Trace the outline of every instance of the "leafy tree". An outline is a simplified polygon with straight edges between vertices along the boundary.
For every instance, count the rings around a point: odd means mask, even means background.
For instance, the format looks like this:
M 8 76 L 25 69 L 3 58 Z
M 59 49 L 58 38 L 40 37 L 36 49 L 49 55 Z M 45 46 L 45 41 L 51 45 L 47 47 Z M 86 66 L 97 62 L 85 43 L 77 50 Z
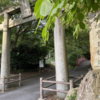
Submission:
M 71 25 L 73 25 L 75 29 L 74 33 L 72 34 L 76 35 L 75 34 L 77 35 L 79 30 L 81 29 L 79 28 L 84 29 L 85 27 L 85 25 L 87 22 L 88 13 L 95 12 L 99 10 L 100 8 L 100 0 L 37 0 L 37 2 L 36 2 L 34 10 L 36 15 L 36 19 L 40 18 L 41 21 L 41 19 L 43 20 L 47 15 L 48 14 L 47 22 L 42 32 L 42 35 L 46 42 L 47 39 L 48 41 L 49 31 L 50 26 L 53 29 L 54 28 L 55 18 L 59 16 L 60 16 L 61 19 L 63 24 L 67 27 Z M 50 12 L 49 14 L 47 13 Z M 62 11 L 62 15 L 61 13 Z M 99 18 L 99 15 L 98 16 Z
M 19 46 L 12 49 L 11 56 L 11 69 L 12 69 L 16 68 L 17 70 L 21 68 L 21 69 L 25 69 L 29 70 L 30 69 L 35 69 L 39 67 L 37 66 L 34 65 L 37 64 L 38 64 L 40 59 L 45 57 L 46 56 L 48 52 L 46 47 L 45 46 L 39 47 L 38 45 L 33 47 L 31 47 L 27 44 L 28 45 L 24 44 L 20 44 Z
M 0 12 L 3 11 L 8 8 L 12 6 L 15 6 L 19 4 L 20 3 L 15 2 L 15 0 L 0 0 Z
M 68 65 L 74 67 L 76 66 L 76 59 L 80 58 L 81 57 L 85 57 L 89 59 L 90 59 L 90 55 L 89 44 L 89 28 L 88 27 L 83 30 L 80 30 L 78 34 L 79 34 L 78 37 L 80 38 L 76 39 L 75 36 L 74 38 L 72 34 L 74 31 L 73 27 L 70 27 L 65 30 L 66 36 L 66 45 L 67 53 Z
M 53 40 L 52 36 L 53 36 L 52 30 L 50 35 L 50 41 L 47 41 L 49 42 L 44 43 L 44 40 L 42 38 L 41 33 L 44 26 L 44 23 L 41 22 L 37 30 L 37 33 L 35 33 L 35 28 L 37 27 L 38 21 L 34 21 L 32 22 L 27 24 L 12 28 L 11 43 L 11 67 L 14 68 L 14 67 L 17 68 L 15 67 L 19 68 L 16 66 L 26 66 L 25 68 L 30 68 L 28 67 L 27 67 L 28 65 L 31 66 L 36 63 L 38 63 L 41 58 L 43 59 L 48 53 L 52 48 L 53 46 L 53 41 L 51 41 L 52 40 Z M 26 61 L 26 65 L 25 63 Z

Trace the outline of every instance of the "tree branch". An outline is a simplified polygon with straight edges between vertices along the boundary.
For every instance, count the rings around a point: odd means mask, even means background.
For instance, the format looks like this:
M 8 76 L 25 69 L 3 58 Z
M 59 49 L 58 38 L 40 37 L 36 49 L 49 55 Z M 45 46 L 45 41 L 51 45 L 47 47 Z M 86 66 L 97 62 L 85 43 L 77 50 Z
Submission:
M 17 30 L 14 42 L 11 47 L 11 52 L 12 50 L 17 43 L 17 41 L 21 33 L 22 33 L 31 25 L 26 26 L 24 29 L 23 28 L 21 32 L 20 30 L 22 26 L 20 26 Z

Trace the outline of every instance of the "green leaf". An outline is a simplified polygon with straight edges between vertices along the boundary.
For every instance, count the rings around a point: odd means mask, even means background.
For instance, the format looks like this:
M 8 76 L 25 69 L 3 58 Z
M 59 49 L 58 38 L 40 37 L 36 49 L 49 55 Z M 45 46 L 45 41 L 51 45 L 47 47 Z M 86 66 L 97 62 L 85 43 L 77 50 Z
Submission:
M 100 0 L 97 0 L 98 3 L 100 3 Z
M 88 12 L 90 12 L 92 7 L 90 5 L 88 8 Z
M 77 7 L 77 12 L 80 13 L 80 11 L 81 11 L 79 7 Z
M 63 4 L 64 4 L 64 0 L 56 7 L 58 8 L 62 8 Z
M 48 12 L 49 12 L 52 5 L 50 1 L 48 0 L 44 0 L 41 5 L 40 14 L 42 16 L 46 16 Z
M 41 19 L 41 16 L 40 18 L 37 25 L 35 32 L 36 33 L 40 23 Z
M 81 13 L 80 12 L 77 16 L 78 20 L 81 21 L 84 19 L 84 15 Z
M 93 0 L 86 0 L 87 5 L 90 6 L 91 5 L 91 1 Z
M 91 0 L 91 5 L 93 5 L 95 0 Z
M 48 41 L 49 37 L 49 32 L 47 32 L 46 37 L 46 39 L 44 40 Z
M 64 17 L 65 22 L 67 19 L 67 13 Z
M 70 4 L 69 8 L 70 10 L 74 7 L 75 3 L 74 1 L 72 4 Z
M 59 8 L 63 8 L 62 7 L 64 3 L 64 1 L 63 1 L 52 10 L 51 15 L 52 16 L 56 13 Z
M 55 25 L 53 22 L 51 25 L 52 31 L 54 29 Z
M 56 8 L 52 10 L 51 15 L 52 16 L 56 13 L 58 8 L 56 6 Z
M 36 17 L 36 19 L 40 18 L 40 12 L 37 12 Z
M 81 29 L 84 29 L 85 28 L 85 24 L 82 22 L 79 23 Z
M 86 0 L 83 0 L 84 4 L 87 5 L 87 4 Z
M 99 6 L 97 3 L 94 3 L 92 6 L 93 10 L 96 11 L 98 10 Z
M 45 38 L 47 31 L 47 27 L 45 26 L 42 31 L 42 37 Z
M 56 4 L 59 3 L 59 0 L 54 0 L 52 1 Z
M 100 13 L 97 17 L 96 21 L 98 22 L 98 21 L 100 17 Z
M 34 9 L 34 13 L 37 14 L 38 17 L 35 17 L 38 19 L 40 16 L 40 11 L 41 5 L 43 1 L 44 0 L 38 0 L 35 5 Z
M 75 35 L 78 31 L 79 27 L 79 24 L 77 24 L 75 28 L 75 30 L 73 34 L 74 37 Z

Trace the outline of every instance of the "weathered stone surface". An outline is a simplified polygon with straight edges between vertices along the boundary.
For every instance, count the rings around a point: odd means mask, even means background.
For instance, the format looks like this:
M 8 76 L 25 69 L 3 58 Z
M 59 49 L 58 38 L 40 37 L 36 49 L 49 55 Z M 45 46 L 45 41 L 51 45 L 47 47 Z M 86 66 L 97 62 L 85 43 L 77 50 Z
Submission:
M 66 53 L 65 38 L 64 29 L 63 25 L 62 25 L 60 20 L 58 19 L 60 18 L 56 18 L 54 32 L 54 37 L 55 51 L 55 58 L 56 72 L 56 81 L 60 81 L 67 82 L 69 81 L 68 72 L 67 62 Z M 64 91 L 68 90 L 68 85 L 60 84 L 56 84 L 56 89 L 59 90 L 64 90 Z M 64 99 L 66 96 L 66 94 L 58 92 L 57 91 L 57 96 L 62 99 Z
M 22 6 L 21 7 L 21 11 L 23 19 L 24 18 L 28 18 L 26 17 L 32 16 L 32 13 L 30 5 L 28 1 L 29 0 L 20 0 Z
M 78 88 L 73 88 L 69 90 L 66 98 L 65 99 L 65 100 L 69 100 L 68 96 L 73 96 L 74 95 L 77 90 L 78 92 Z
M 0 31 L 4 30 L 3 29 L 3 24 L 0 24 Z
M 90 45 L 91 59 L 91 64 L 93 69 L 100 69 L 100 18 L 97 23 L 97 20 L 96 22 L 97 17 L 100 13 L 100 11 L 96 13 L 93 13 L 89 14 L 89 22 L 90 36 Z
M 77 100 L 100 100 L 100 70 L 94 70 L 87 73 L 87 74 L 82 81 L 78 90 Z

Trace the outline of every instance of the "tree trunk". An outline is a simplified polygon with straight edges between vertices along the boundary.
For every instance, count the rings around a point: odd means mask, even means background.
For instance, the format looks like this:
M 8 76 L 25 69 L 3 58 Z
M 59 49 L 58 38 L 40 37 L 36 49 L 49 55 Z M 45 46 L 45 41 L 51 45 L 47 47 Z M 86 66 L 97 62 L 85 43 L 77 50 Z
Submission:
M 54 31 L 54 36 L 55 50 L 55 58 L 56 72 L 56 81 L 63 81 L 65 82 L 69 81 L 69 76 L 67 64 L 67 56 L 66 52 L 65 39 L 65 34 L 63 26 L 61 24 L 59 19 L 57 17 L 56 19 Z M 57 84 L 56 86 L 57 90 L 66 90 L 64 91 L 68 90 L 68 85 Z M 57 96 L 60 98 L 65 98 L 66 94 L 61 93 L 57 93 Z

